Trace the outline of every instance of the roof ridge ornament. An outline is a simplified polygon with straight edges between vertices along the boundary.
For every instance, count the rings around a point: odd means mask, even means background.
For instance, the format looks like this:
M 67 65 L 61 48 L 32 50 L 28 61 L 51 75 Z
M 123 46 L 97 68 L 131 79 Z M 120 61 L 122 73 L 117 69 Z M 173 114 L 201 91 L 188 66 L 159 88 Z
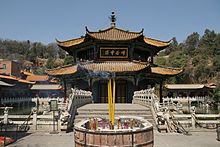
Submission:
M 117 19 L 116 18 L 115 13 L 116 12 L 112 11 L 111 16 L 109 18 L 111 22 L 111 27 L 115 27 L 116 25 L 116 23 L 115 23 Z

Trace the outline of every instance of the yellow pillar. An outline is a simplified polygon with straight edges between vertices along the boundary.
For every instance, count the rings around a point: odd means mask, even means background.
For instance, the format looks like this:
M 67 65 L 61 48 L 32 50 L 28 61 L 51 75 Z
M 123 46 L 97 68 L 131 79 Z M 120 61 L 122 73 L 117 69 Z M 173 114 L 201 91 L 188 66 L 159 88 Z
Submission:
M 113 79 L 113 88 L 112 85 L 112 79 L 109 79 L 108 84 L 108 99 L 109 113 L 109 120 L 111 124 L 112 127 L 114 127 L 114 116 L 115 102 L 115 89 L 116 85 L 115 83 L 115 79 Z

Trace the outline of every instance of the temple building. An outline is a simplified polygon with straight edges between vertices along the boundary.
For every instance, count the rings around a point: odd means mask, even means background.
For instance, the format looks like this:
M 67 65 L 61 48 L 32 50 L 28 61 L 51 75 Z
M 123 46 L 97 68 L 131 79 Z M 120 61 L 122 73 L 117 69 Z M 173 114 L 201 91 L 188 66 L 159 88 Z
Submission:
M 46 71 L 51 76 L 59 77 L 64 83 L 65 90 L 67 85 L 71 85 L 71 87 L 86 90 L 92 91 L 94 103 L 107 103 L 107 82 L 109 78 L 114 78 L 116 81 L 116 103 L 131 103 L 134 91 L 153 87 L 158 83 L 160 86 L 160 96 L 162 93 L 162 85 L 165 80 L 182 72 L 182 69 L 161 67 L 154 64 L 154 57 L 159 52 L 170 45 L 171 41 L 161 41 L 144 36 L 144 30 L 137 32 L 133 32 L 116 27 L 116 18 L 113 12 L 111 18 L 111 25 L 109 28 L 97 31 L 90 31 L 86 26 L 86 34 L 80 37 L 64 41 L 57 41 L 57 45 L 64 50 L 70 55 L 74 57 L 74 62 L 73 64 Z

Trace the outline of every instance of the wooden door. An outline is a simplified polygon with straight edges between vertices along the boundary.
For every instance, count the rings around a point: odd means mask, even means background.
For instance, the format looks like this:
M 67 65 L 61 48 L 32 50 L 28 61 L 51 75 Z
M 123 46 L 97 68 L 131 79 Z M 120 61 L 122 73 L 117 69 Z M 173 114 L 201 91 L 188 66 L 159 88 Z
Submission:
M 127 81 L 123 80 L 117 80 L 116 83 L 116 87 L 115 102 L 118 103 L 126 103 L 127 101 L 128 90 L 127 89 Z M 97 102 L 104 103 L 108 103 L 108 92 L 107 81 L 99 81 L 99 101 Z
M 127 101 L 127 91 L 128 93 L 127 88 L 127 82 L 124 80 L 120 80 L 116 81 L 116 103 L 126 103 Z
M 102 103 L 108 103 L 107 96 L 108 98 L 108 92 L 107 81 L 99 81 L 99 102 Z

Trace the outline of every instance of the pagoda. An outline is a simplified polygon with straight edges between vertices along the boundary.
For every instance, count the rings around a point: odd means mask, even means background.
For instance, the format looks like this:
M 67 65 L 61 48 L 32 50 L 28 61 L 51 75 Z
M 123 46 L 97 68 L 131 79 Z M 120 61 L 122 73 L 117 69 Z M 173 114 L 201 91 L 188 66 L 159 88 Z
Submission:
M 111 20 L 111 25 L 109 28 L 97 31 L 90 31 L 86 26 L 86 34 L 78 38 L 62 41 L 57 40 L 57 45 L 64 50 L 70 55 L 74 57 L 74 62 L 73 64 L 53 69 L 46 71 L 49 75 L 58 77 L 64 81 L 64 89 L 68 83 L 70 87 L 92 91 L 93 97 L 93 101 L 96 103 L 107 103 L 108 92 L 107 84 L 109 78 L 114 78 L 116 82 L 115 99 L 115 103 L 130 103 L 135 90 L 146 89 L 150 87 L 154 87 L 156 84 L 160 84 L 160 96 L 162 92 L 162 85 L 165 80 L 170 77 L 181 73 L 183 69 L 161 67 L 154 64 L 154 57 L 159 52 L 169 46 L 172 40 L 168 41 L 161 41 L 144 36 L 144 30 L 137 32 L 133 32 L 116 27 L 116 18 L 113 11 L 110 18 Z

